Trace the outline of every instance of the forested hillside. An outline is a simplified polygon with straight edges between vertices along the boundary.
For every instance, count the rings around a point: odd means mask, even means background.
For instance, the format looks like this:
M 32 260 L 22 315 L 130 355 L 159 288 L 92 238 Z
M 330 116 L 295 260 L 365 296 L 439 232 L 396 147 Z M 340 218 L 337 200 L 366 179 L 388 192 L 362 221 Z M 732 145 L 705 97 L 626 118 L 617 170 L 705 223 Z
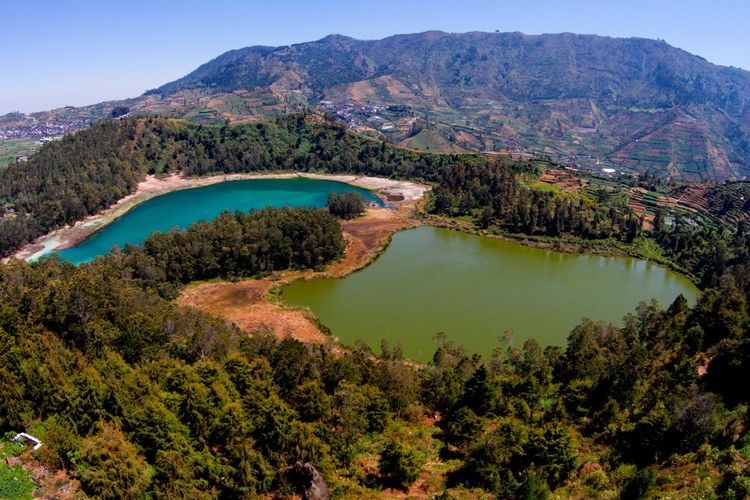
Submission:
M 541 164 L 474 155 L 416 153 L 356 136 L 313 115 L 292 115 L 272 122 L 226 127 L 209 127 L 156 118 L 132 118 L 104 123 L 43 148 L 39 155 L 0 173 L 5 253 L 19 245 L 10 229 L 40 233 L 95 211 L 130 190 L 148 171 L 192 174 L 280 169 L 316 170 L 402 177 L 436 184 L 428 210 L 443 217 L 457 217 L 486 230 L 566 241 L 586 241 L 622 245 L 654 245 L 668 258 L 700 279 L 706 290 L 693 308 L 680 296 L 671 304 L 643 303 L 617 327 L 586 319 L 571 332 L 566 346 L 499 343 L 489 359 L 464 350 L 458 341 L 440 335 L 433 359 L 424 366 L 402 359 L 398 346 L 383 345 L 380 354 L 366 349 L 307 345 L 260 331 L 249 338 L 221 320 L 174 304 L 172 300 L 191 281 L 261 276 L 285 269 L 321 268 L 341 256 L 345 245 L 337 220 L 326 210 L 267 209 L 247 214 L 224 214 L 212 222 L 196 224 L 184 231 L 152 236 L 140 247 L 130 246 L 76 267 L 53 258 L 30 264 L 12 259 L 0 267 L 0 427 L 1 431 L 29 431 L 46 443 L 34 459 L 74 475 L 87 495 L 105 498 L 182 497 L 233 497 L 300 492 L 301 481 L 286 468 L 298 461 L 312 463 L 335 495 L 373 497 L 388 488 L 407 489 L 418 483 L 430 493 L 474 497 L 485 493 L 504 498 L 543 498 L 552 491 L 561 496 L 634 498 L 658 494 L 745 498 L 750 492 L 747 378 L 750 374 L 750 227 L 700 229 L 677 218 L 671 225 L 657 217 L 653 231 L 643 232 L 637 218 L 623 206 L 602 204 L 589 196 L 534 188 Z
M 691 309 L 681 297 L 667 308 L 645 303 L 619 328 L 586 320 L 571 333 L 567 347 L 542 348 L 534 340 L 517 347 L 499 344 L 489 360 L 468 352 L 443 336 L 431 362 L 421 367 L 401 359 L 397 348 L 337 350 L 277 338 L 262 332 L 248 338 L 219 320 L 169 302 L 185 281 L 216 276 L 234 277 L 294 267 L 320 266 L 341 254 L 342 242 L 338 227 L 326 211 L 266 210 L 248 215 L 227 215 L 176 234 L 151 236 L 142 249 L 130 247 L 78 267 L 49 258 L 32 265 L 14 260 L 0 268 L 0 387 L 0 427 L 5 431 L 29 430 L 46 443 L 36 458 L 50 467 L 75 470 L 86 494 L 108 498 L 244 496 L 270 492 L 291 493 L 301 487 L 285 468 L 299 460 L 314 465 L 337 496 L 374 496 L 383 488 L 407 488 L 418 478 L 427 476 L 437 490 L 475 497 L 481 489 L 500 497 L 539 498 L 551 490 L 563 495 L 636 497 L 658 491 L 706 494 L 713 491 L 724 498 L 742 498 L 749 493 L 747 411 L 750 395 L 741 383 L 750 373 L 747 291 L 737 287 L 747 270 L 747 259 L 729 273 Z

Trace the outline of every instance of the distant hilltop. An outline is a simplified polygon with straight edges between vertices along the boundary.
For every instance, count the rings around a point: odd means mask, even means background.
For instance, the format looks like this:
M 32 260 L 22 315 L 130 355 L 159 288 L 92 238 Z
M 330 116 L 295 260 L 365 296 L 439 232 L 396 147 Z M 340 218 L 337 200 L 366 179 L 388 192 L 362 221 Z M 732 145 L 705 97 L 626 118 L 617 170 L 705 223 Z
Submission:
M 568 34 L 525 35 L 521 33 L 449 33 L 433 31 L 418 34 L 393 36 L 379 40 L 358 40 L 334 34 L 317 41 L 280 47 L 255 46 L 227 52 L 180 79 L 150 91 L 137 98 L 81 108 L 34 114 L 32 118 L 46 123 L 98 119 L 110 116 L 115 108 L 183 117 L 199 122 L 246 121 L 311 107 L 326 111 L 359 132 L 413 148 L 434 151 L 468 151 L 509 152 L 550 157 L 556 161 L 581 167 L 612 168 L 631 173 L 644 172 L 687 181 L 743 179 L 750 174 L 750 71 L 718 66 L 659 40 Z M 8 122 L 0 116 L 0 134 Z

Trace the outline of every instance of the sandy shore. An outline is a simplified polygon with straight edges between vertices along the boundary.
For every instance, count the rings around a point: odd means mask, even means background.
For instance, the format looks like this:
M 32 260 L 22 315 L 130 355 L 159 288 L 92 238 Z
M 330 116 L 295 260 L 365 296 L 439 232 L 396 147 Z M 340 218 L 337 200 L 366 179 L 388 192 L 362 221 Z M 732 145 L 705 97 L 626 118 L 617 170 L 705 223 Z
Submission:
M 267 178 L 284 178 L 303 177 L 313 179 L 330 180 L 342 182 L 373 191 L 389 206 L 396 206 L 413 203 L 421 199 L 431 187 L 425 185 L 404 181 L 363 176 L 301 173 L 280 173 L 276 174 L 233 174 L 194 178 L 187 178 L 177 175 L 160 178 L 149 176 L 139 184 L 137 190 L 102 212 L 88 217 L 72 225 L 58 229 L 38 238 L 33 242 L 24 246 L 12 256 L 28 261 L 34 260 L 54 250 L 59 250 L 75 246 L 116 219 L 120 217 L 139 204 L 157 196 L 179 190 L 205 186 L 228 181 Z

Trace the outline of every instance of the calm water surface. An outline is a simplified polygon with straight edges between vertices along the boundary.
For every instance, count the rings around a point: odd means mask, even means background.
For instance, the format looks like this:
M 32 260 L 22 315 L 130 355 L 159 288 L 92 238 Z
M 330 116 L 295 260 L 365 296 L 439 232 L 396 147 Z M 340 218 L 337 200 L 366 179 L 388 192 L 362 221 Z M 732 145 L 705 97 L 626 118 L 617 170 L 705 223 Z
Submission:
M 345 278 L 293 283 L 282 290 L 285 300 L 292 304 L 310 307 L 327 327 L 346 344 L 362 339 L 378 352 L 381 339 L 386 339 L 392 347 L 400 342 L 407 357 L 423 360 L 430 359 L 436 345 L 432 338 L 436 332 L 443 332 L 472 351 L 489 354 L 505 331 L 513 331 L 513 345 L 520 347 L 525 339 L 535 337 L 544 345 L 564 345 L 568 333 L 585 317 L 619 323 L 625 314 L 633 311 L 639 301 L 655 297 L 666 307 L 681 293 L 692 303 L 699 292 L 690 281 L 666 269 L 639 259 L 568 254 L 528 247 L 496 239 L 424 226 L 396 234 L 389 248 L 370 266 Z
M 178 191 L 156 197 L 137 206 L 86 240 L 76 247 L 59 251 L 60 258 L 78 264 L 107 253 L 116 245 L 122 248 L 128 243 L 139 244 L 153 232 L 165 232 L 173 228 L 184 228 L 200 220 L 211 220 L 225 210 L 231 211 L 257 209 L 269 206 L 280 207 L 325 207 L 330 192 L 358 191 L 368 200 L 380 203 L 377 197 L 369 191 L 339 182 L 301 178 L 286 179 L 258 179 L 224 182 L 208 186 Z
M 473 352 L 489 353 L 506 330 L 514 332 L 514 344 L 520 346 L 525 339 L 534 337 L 544 344 L 564 344 L 568 332 L 585 316 L 617 323 L 641 301 L 655 297 L 666 306 L 681 292 L 692 303 L 699 292 L 687 279 L 660 267 L 638 259 L 565 254 L 527 247 L 504 241 L 425 226 L 396 234 L 391 245 L 377 261 L 365 269 L 342 279 L 294 283 L 283 290 L 288 303 L 310 307 L 343 342 L 351 344 L 360 339 L 377 349 L 382 338 L 403 346 L 406 356 L 426 361 L 434 350 L 433 334 L 443 331 Z M 360 191 L 368 200 L 377 201 L 373 193 L 338 182 L 298 178 L 234 181 L 169 193 L 141 204 L 76 247 L 58 252 L 62 258 L 77 264 L 109 252 L 114 245 L 139 244 L 152 232 L 183 228 L 199 220 L 211 220 L 225 210 L 250 210 L 268 206 L 323 207 L 330 192 Z

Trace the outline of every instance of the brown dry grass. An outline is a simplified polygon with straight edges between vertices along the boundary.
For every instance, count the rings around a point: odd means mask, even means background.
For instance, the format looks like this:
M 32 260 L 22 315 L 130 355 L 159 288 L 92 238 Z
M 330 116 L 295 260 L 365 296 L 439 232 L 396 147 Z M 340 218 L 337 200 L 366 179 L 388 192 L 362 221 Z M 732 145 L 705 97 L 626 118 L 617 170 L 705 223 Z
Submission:
M 385 75 L 377 78 L 375 80 L 378 84 L 384 86 L 391 97 L 395 99 L 416 99 L 416 96 L 400 81 L 389 75 Z
M 310 313 L 299 309 L 290 309 L 283 304 L 268 301 L 268 292 L 273 287 L 301 279 L 344 276 L 367 265 L 384 249 L 394 232 L 418 224 L 409 217 L 414 205 L 408 204 L 394 210 L 380 208 L 368 210 L 366 215 L 358 219 L 342 222 L 342 229 L 348 245 L 343 259 L 330 265 L 323 272 L 303 271 L 293 271 L 282 273 L 272 279 L 248 280 L 235 283 L 225 282 L 200 284 L 186 289 L 177 301 L 179 305 L 193 307 L 208 313 L 219 316 L 232 323 L 248 334 L 270 329 L 281 338 L 289 337 L 307 343 L 325 343 L 327 338 L 317 325 Z
M 221 99 L 210 99 L 207 104 L 207 108 L 212 109 L 217 109 L 222 107 L 225 103 L 225 101 Z
M 324 335 L 307 316 L 303 311 L 286 309 L 277 304 L 266 302 L 266 293 L 273 284 L 271 280 L 249 280 L 236 283 L 217 283 L 203 284 L 188 289 L 177 299 L 180 306 L 190 306 L 211 314 L 221 316 L 227 321 L 233 323 L 242 330 L 250 334 L 265 330 L 270 330 L 280 337 L 285 338 L 289 337 L 303 342 L 322 343 L 327 339 Z
M 376 94 L 376 91 L 368 81 L 359 81 L 351 84 L 347 87 L 347 95 L 351 100 L 358 101 L 363 100 Z

